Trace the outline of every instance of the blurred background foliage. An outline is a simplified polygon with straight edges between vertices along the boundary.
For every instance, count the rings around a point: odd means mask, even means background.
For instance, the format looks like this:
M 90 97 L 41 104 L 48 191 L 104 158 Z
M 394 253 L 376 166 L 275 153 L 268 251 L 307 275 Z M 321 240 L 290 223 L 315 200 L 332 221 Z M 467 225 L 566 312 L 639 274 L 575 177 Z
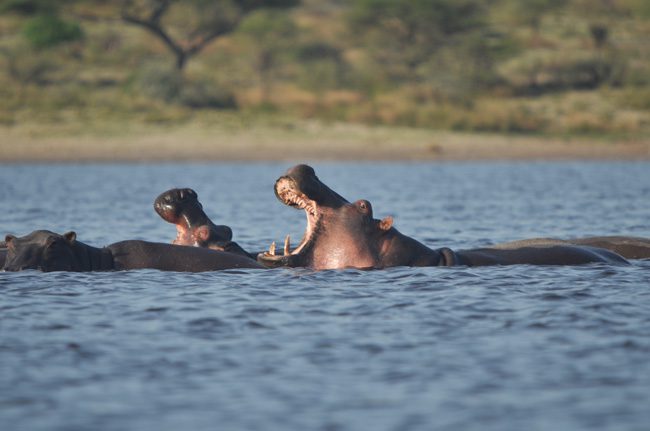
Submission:
M 26 121 L 187 122 L 200 113 L 226 110 L 248 116 L 280 115 L 290 117 L 481 132 L 647 136 L 650 128 L 650 1 L 641 0 L 121 0 L 0 0 L 0 124 L 11 126 Z

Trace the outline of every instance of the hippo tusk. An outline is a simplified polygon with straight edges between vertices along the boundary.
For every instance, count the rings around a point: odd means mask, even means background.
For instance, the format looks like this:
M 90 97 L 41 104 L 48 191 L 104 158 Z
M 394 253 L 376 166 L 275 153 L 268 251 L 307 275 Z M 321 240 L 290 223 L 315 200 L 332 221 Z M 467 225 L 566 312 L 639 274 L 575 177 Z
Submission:
M 273 256 L 275 255 L 276 243 L 274 242 L 272 242 L 269 248 L 268 254 Z
M 287 235 L 285 239 L 284 246 L 284 254 L 285 256 L 290 254 L 290 235 Z

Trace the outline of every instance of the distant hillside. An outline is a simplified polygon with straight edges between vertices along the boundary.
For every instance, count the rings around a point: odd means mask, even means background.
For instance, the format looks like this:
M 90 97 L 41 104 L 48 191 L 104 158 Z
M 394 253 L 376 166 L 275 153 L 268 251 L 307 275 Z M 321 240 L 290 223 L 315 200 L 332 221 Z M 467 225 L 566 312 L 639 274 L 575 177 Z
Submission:
M 629 137 L 650 136 L 650 2 L 643 0 L 428 0 L 317 0 L 261 2 L 278 7 L 263 10 L 255 0 L 222 1 L 182 0 L 84 1 L 0 0 L 0 125 L 9 126 L 25 123 L 106 122 L 187 123 L 200 112 L 230 110 L 249 117 L 274 115 L 335 121 L 420 127 L 460 131 Z M 179 50 L 188 52 L 179 66 Z

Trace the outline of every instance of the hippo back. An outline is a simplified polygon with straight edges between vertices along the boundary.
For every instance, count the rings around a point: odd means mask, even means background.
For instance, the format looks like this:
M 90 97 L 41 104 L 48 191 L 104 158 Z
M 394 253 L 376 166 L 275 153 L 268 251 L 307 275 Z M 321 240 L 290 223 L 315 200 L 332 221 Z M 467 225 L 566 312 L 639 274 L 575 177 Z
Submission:
M 119 270 L 140 269 L 147 268 L 168 271 L 191 272 L 198 272 L 219 270 L 235 268 L 264 268 L 259 264 L 250 258 L 231 253 L 197 247 L 159 243 L 136 240 L 126 240 L 106 246 L 112 253 L 114 261 L 114 269 Z
M 500 248 L 489 248 L 462 250 L 456 251 L 459 258 L 459 264 L 471 266 L 529 264 L 534 265 L 579 265 L 593 263 L 625 264 L 629 263 L 625 258 L 611 251 L 594 247 L 556 244 L 546 245 Z
M 7 249 L 6 247 L 2 247 L 1 249 L 0 247 L 0 268 L 4 268 L 4 266 L 6 259 L 7 253 Z

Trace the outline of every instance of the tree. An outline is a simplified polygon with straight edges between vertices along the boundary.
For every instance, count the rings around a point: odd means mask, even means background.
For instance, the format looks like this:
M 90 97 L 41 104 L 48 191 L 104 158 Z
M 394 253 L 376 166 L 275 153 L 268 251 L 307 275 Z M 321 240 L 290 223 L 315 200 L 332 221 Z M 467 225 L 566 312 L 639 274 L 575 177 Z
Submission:
M 222 36 L 233 32 L 245 16 L 258 9 L 265 8 L 289 8 L 297 5 L 300 0 L 123 0 L 121 11 L 122 19 L 127 22 L 144 28 L 164 43 L 175 56 L 175 66 L 181 72 L 184 68 L 188 59 L 197 54 L 210 43 Z
M 545 15 L 566 6 L 569 0 L 530 0 L 523 2 L 519 0 L 511 0 L 510 5 L 513 21 L 528 26 L 532 31 L 532 45 L 540 45 L 540 31 L 542 20 Z
M 254 67 L 259 79 L 261 91 L 261 100 L 263 104 L 270 104 L 273 80 L 273 71 L 278 62 L 279 54 L 291 45 L 298 31 L 297 27 L 287 14 L 283 14 L 278 11 L 264 10 L 252 14 L 242 22 L 239 28 L 240 31 L 254 42 L 256 50 L 255 54 Z
M 454 42 L 454 37 L 482 27 L 483 2 L 479 0 L 356 0 L 351 9 L 350 18 L 351 31 L 358 34 L 360 30 L 374 48 L 377 60 L 385 66 L 405 66 L 407 77 L 414 80 L 418 67 L 429 61 L 433 54 L 443 47 Z

